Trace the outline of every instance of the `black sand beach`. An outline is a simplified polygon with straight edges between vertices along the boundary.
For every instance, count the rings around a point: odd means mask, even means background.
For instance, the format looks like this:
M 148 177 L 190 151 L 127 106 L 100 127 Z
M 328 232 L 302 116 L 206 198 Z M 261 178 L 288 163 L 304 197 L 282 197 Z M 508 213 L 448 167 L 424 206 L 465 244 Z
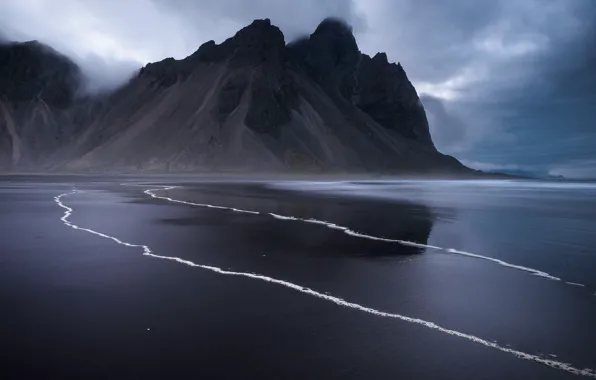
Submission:
M 596 377 L 596 240 L 594 187 L 547 186 L 530 183 L 401 183 L 309 183 L 305 182 L 201 183 L 181 179 L 52 177 L 4 177 L 0 182 L 0 344 L 4 357 L 0 364 L 2 379 L 43 378 L 278 378 L 413 379 L 559 379 Z

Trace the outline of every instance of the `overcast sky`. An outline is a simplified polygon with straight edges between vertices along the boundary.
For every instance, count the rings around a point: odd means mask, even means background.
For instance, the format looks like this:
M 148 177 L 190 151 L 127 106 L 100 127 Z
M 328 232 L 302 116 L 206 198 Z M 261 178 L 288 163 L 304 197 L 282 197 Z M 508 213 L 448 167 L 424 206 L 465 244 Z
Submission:
M 0 35 L 12 40 L 37 39 L 70 56 L 84 68 L 94 87 L 109 87 L 121 82 L 143 64 L 169 57 L 182 58 L 194 52 L 202 42 L 212 39 L 219 43 L 256 18 L 269 18 L 282 29 L 288 41 L 312 31 L 325 16 L 343 17 L 352 25 L 361 50 L 370 54 L 384 50 L 391 60 L 401 62 L 422 98 L 429 116 L 433 138 L 439 149 L 481 169 L 517 168 L 575 177 L 596 176 L 596 0 L 216 0 L 1 0 L 0 5 Z

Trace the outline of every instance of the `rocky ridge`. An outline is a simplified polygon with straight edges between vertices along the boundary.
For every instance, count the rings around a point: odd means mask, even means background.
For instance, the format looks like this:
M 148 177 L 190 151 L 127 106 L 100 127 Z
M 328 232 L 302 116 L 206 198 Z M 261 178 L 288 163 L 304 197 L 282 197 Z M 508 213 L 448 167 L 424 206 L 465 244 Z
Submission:
M 160 171 L 169 172 L 234 170 L 288 172 L 471 173 L 454 158 L 438 153 L 432 142 L 424 107 L 401 65 L 388 62 L 384 52 L 371 57 L 360 52 L 350 27 L 340 20 L 325 19 L 311 35 L 287 44 L 282 31 L 266 19 L 255 21 L 222 43 L 205 42 L 196 52 L 181 60 L 170 58 L 146 65 L 125 85 L 113 93 L 93 98 L 76 96 L 81 84 L 80 70 L 67 58 L 38 43 L 10 44 L 0 46 L 0 167 L 6 170 L 133 171 Z

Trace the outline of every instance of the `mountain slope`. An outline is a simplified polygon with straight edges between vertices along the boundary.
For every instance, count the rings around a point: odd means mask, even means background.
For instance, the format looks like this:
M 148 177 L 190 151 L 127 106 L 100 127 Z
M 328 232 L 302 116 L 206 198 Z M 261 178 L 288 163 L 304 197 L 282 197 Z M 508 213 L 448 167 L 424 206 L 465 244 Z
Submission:
M 44 160 L 64 142 L 64 134 L 72 135 L 73 131 L 67 126 L 70 122 L 69 109 L 75 101 L 76 92 L 81 84 L 81 74 L 79 68 L 66 57 L 46 46 L 32 41 L 24 43 L 11 43 L 0 45 L 0 168 L 34 165 Z
M 455 158 L 438 153 L 432 142 L 423 106 L 401 66 L 389 63 L 383 53 L 372 58 L 360 53 L 350 28 L 340 21 L 329 19 L 322 22 L 313 34 L 287 46 L 282 32 L 267 20 L 256 20 L 219 45 L 211 41 L 204 44 L 193 54 L 182 60 L 167 59 L 145 66 L 128 84 L 109 96 L 92 99 L 73 99 L 48 103 L 45 94 L 63 94 L 55 90 L 42 92 L 42 96 L 19 97 L 11 93 L 4 96 L 4 119 L 0 118 L 0 142 L 3 153 L 0 158 L 5 167 L 18 168 L 43 167 L 55 170 L 98 171 L 102 170 L 117 171 L 145 170 L 178 172 L 218 170 L 334 172 L 451 173 L 469 173 Z M 26 116 L 16 113 L 18 107 L 33 115 L 42 102 L 48 106 L 46 115 L 29 124 L 39 131 L 48 130 L 47 125 L 58 126 L 56 143 L 43 145 L 43 159 L 30 148 L 38 139 L 23 134 Z M 58 87 L 49 82 L 45 88 L 76 88 L 74 69 L 62 68 Z

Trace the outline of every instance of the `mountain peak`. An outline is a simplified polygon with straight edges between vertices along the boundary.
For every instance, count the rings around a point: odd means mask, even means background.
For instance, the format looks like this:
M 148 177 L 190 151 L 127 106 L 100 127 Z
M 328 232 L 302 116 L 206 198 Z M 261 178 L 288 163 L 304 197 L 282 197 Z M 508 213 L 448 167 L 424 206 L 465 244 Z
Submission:
M 318 26 L 312 35 L 321 34 L 349 35 L 353 36 L 353 30 L 351 26 L 344 20 L 339 18 L 332 17 L 328 17 L 323 20 Z
M 251 23 L 238 31 L 233 37 L 227 40 L 239 39 L 242 40 L 246 40 L 250 38 L 258 37 L 268 39 L 273 39 L 279 41 L 279 40 L 283 41 L 284 39 L 283 33 L 281 31 L 277 26 L 272 25 L 270 19 L 256 19 Z
M 305 71 L 320 85 L 333 95 L 340 94 L 346 95 L 353 86 L 354 75 L 360 56 L 360 52 L 350 26 L 343 20 L 335 18 L 327 18 L 321 22 L 314 32 L 309 36 L 293 43 L 288 46 L 289 53 L 293 63 Z
M 68 58 L 46 45 L 35 40 L 24 42 L 11 42 L 0 46 L 0 89 L 0 97 L 17 103 L 30 101 L 36 99 L 41 99 L 50 105 L 61 107 L 66 107 L 70 105 L 81 83 L 81 72 L 77 65 Z
M 154 78 L 162 86 L 167 87 L 173 84 L 178 80 L 188 77 L 191 73 L 201 63 L 220 62 L 227 61 L 233 67 L 253 66 L 269 62 L 279 62 L 283 60 L 285 45 L 284 35 L 279 28 L 271 24 L 270 19 L 257 19 L 220 44 L 216 44 L 213 40 L 206 41 L 193 54 L 182 60 L 176 60 L 168 58 L 158 62 L 148 64 L 140 71 L 140 75 L 148 75 Z
M 373 60 L 383 63 L 389 63 L 388 60 L 387 54 L 383 52 L 379 52 L 372 57 Z
M 389 62 L 386 53 L 378 53 L 372 57 L 362 53 L 362 58 L 359 63 L 357 84 L 353 100 L 355 104 L 369 115 L 378 123 L 388 129 L 397 131 L 406 138 L 417 141 L 429 147 L 434 147 L 429 130 L 428 122 L 424 108 L 421 104 L 417 92 L 409 80 L 401 64 Z
M 272 26 L 271 22 L 269 18 L 264 18 L 266 19 L 257 19 L 253 20 L 253 22 L 243 29 L 252 28 L 267 28 Z M 278 28 L 276 27 L 275 27 L 273 28 Z
M 285 41 L 284 36 L 279 28 L 271 24 L 270 19 L 258 19 L 240 30 L 232 37 L 218 45 L 213 41 L 209 41 L 203 44 L 189 59 L 210 62 L 228 60 L 233 66 L 252 65 L 270 61 L 278 61 L 282 59 L 285 47 Z

